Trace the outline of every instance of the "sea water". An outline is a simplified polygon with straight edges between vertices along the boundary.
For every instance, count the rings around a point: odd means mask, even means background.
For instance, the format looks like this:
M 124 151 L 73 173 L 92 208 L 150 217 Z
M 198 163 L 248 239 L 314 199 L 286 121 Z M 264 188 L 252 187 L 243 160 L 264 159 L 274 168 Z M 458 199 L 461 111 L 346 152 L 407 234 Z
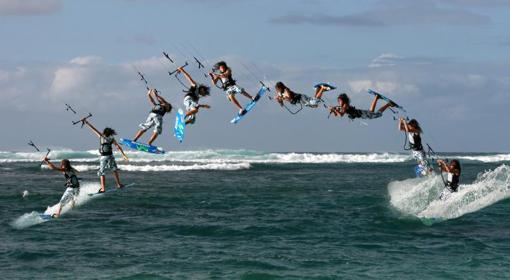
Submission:
M 118 161 L 123 183 L 137 183 L 126 189 L 95 197 L 87 196 L 99 189 L 97 151 L 60 150 L 51 154 L 54 159 L 69 158 L 82 177 L 82 189 L 75 208 L 65 207 L 61 218 L 45 221 L 39 218 L 39 213 L 51 213 L 65 189 L 63 175 L 38 165 L 43 154 L 32 153 L 0 152 L 0 202 L 1 208 L 0 258 L 2 279 L 506 279 L 510 278 L 510 201 L 510 154 L 452 154 L 447 157 L 460 159 L 463 169 L 460 189 L 445 201 L 437 200 L 442 188 L 441 176 L 414 179 L 414 163 L 408 154 L 377 153 L 359 154 L 270 153 L 240 150 L 211 150 L 180 152 L 170 152 L 164 155 L 129 153 L 130 163 Z M 112 176 L 108 176 L 107 188 L 115 188 Z

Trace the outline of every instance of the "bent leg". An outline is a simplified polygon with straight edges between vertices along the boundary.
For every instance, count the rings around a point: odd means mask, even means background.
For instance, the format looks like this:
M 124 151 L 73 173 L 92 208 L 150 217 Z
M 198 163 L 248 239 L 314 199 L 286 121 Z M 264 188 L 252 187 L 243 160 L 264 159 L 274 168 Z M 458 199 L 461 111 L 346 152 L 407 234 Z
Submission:
M 232 94 L 228 96 L 229 100 L 237 107 L 241 110 L 243 109 L 243 108 L 238 101 L 235 96 L 235 95 Z
M 151 136 L 148 142 L 148 145 L 152 145 L 152 144 L 157 138 L 159 134 L 156 132 L 154 132 Z
M 374 112 L 377 105 L 377 103 L 380 97 L 377 95 L 376 95 L 373 100 L 369 110 L 370 112 Z
M 379 112 L 382 113 L 390 107 L 393 107 L 393 104 L 389 102 L 387 103 L 379 109 Z
M 134 143 L 135 142 L 144 134 L 146 130 L 142 130 L 144 129 L 138 131 L 133 139 Z

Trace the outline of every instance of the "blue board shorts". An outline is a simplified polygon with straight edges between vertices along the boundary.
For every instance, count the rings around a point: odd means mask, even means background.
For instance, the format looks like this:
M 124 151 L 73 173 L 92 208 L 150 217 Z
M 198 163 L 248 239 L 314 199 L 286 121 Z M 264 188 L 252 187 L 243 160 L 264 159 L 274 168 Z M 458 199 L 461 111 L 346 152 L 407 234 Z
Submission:
M 100 166 L 97 174 L 99 175 L 97 176 L 104 176 L 107 169 L 109 169 L 113 171 L 117 171 L 118 169 L 116 162 L 116 161 L 113 155 L 108 155 L 110 156 L 101 156 L 99 162 L 100 160 Z

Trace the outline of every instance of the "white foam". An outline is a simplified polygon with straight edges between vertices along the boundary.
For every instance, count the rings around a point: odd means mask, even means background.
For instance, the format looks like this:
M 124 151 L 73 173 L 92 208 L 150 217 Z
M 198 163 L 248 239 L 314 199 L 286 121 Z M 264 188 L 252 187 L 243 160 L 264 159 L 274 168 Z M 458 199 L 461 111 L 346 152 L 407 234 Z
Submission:
M 469 213 L 475 212 L 491 205 L 497 202 L 510 197 L 510 168 L 506 165 L 502 165 L 494 170 L 480 173 L 474 183 L 460 185 L 458 192 L 451 194 L 447 200 L 443 201 L 438 199 L 440 193 L 443 189 L 443 183 L 438 175 L 420 179 L 410 179 L 402 181 L 391 182 L 388 186 L 390 198 L 390 203 L 403 214 L 416 217 L 428 222 L 445 220 L 457 218 Z
M 36 211 L 32 211 L 31 213 L 26 213 L 14 220 L 11 224 L 11 226 L 17 229 L 22 229 L 36 225 L 48 221 L 43 219 L 39 216 L 42 214 Z M 96 193 L 100 188 L 100 183 L 83 182 L 80 188 L 80 192 L 77 198 L 75 207 L 82 205 L 94 198 L 88 194 Z M 57 204 L 47 207 L 43 214 L 52 215 L 57 212 L 59 206 L 57 202 Z M 67 213 L 72 210 L 71 205 L 69 204 L 62 207 L 61 215 L 63 216 Z
M 237 170 L 248 169 L 251 167 L 249 163 L 212 163 L 210 164 L 203 164 L 181 165 L 139 165 L 119 164 L 118 167 L 121 171 L 138 172 L 149 172 L 178 171 L 201 170 Z M 98 165 L 73 165 L 74 168 L 80 172 L 93 171 L 98 171 Z

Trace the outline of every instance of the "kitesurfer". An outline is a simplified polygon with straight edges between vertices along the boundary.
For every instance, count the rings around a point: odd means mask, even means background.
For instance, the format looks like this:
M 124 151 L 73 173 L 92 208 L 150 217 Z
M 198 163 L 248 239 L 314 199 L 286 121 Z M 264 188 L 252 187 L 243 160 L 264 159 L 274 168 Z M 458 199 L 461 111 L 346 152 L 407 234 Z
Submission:
M 98 175 L 100 178 L 101 188 L 98 193 L 101 193 L 105 191 L 105 172 L 108 168 L 113 171 L 114 176 L 118 189 L 125 186 L 120 182 L 120 178 L 115 158 L 113 154 L 113 145 L 115 145 L 122 155 L 125 160 L 128 161 L 128 158 L 124 152 L 122 148 L 117 142 L 113 136 L 117 134 L 112 128 L 106 127 L 102 133 L 98 130 L 84 118 L 83 123 L 86 125 L 99 137 L 100 141 L 100 149 L 99 147 L 100 159 L 99 158 L 100 165 Z
M 429 168 L 428 160 L 423 147 L 422 143 L 421 134 L 423 133 L 419 123 L 416 119 L 411 119 L 410 121 L 406 121 L 402 116 L 398 123 L 398 129 L 406 133 L 409 146 L 410 147 L 405 149 L 411 150 L 413 158 L 416 159 L 421 168 L 422 175 L 426 175 L 433 171 Z
M 224 91 L 229 99 L 239 110 L 239 115 L 244 115 L 245 111 L 236 98 L 236 94 L 241 94 L 250 99 L 255 101 L 254 97 L 251 96 L 245 89 L 238 86 L 233 78 L 231 68 L 227 66 L 226 62 L 220 61 L 213 66 L 213 72 L 210 72 L 209 75 L 213 84 L 216 85 L 218 81 L 221 81 L 222 86 L 221 87 Z
M 452 160 L 448 162 L 440 159 L 436 161 L 439 166 L 441 172 L 447 173 L 447 178 L 445 184 L 445 188 L 441 194 L 440 199 L 445 199 L 449 193 L 458 192 L 459 183 L 460 185 L 461 168 L 460 164 L 458 160 Z
M 383 115 L 384 111 L 391 107 L 393 107 L 396 105 L 392 102 L 388 102 L 384 105 L 377 111 L 375 111 L 377 104 L 378 100 L 380 99 L 380 95 L 375 95 L 369 110 L 356 109 L 355 107 L 350 104 L 350 99 L 346 93 L 343 93 L 338 96 L 338 100 L 339 106 L 329 107 L 331 115 L 332 113 L 334 116 L 341 117 L 346 114 L 350 119 L 362 118 L 360 119 L 372 119 L 379 118 Z
M 153 133 L 148 142 L 148 145 L 151 145 L 162 132 L 163 118 L 164 115 L 172 110 L 172 105 L 159 95 L 156 89 L 149 89 L 147 93 L 148 98 L 153 107 L 147 118 L 145 122 L 139 125 L 140 129 L 136 134 L 133 140 L 135 143 L 149 128 L 154 127 Z
M 198 84 L 192 79 L 191 75 L 184 70 L 184 67 L 181 67 L 176 70 L 183 74 L 191 86 L 189 88 L 186 92 L 183 103 L 186 109 L 185 119 L 186 125 L 195 123 L 196 115 L 201 107 L 207 109 L 211 107 L 206 104 L 198 104 L 200 98 L 210 95 L 210 87 L 206 86 L 202 84 Z
M 79 180 L 77 176 L 78 171 L 72 167 L 70 162 L 67 158 L 62 160 L 59 167 L 56 166 L 51 162 L 49 160 L 46 156 L 43 160 L 48 166 L 51 170 L 55 170 L 63 173 L 66 181 L 65 182 L 66 189 L 60 200 L 57 212 L 52 217 L 58 218 L 60 215 L 63 207 L 69 203 L 71 203 L 71 207 L 74 208 L 76 200 L 79 194 L 80 189 L 80 185 Z
M 332 89 L 331 87 L 325 84 L 320 84 L 316 86 L 316 90 L 315 94 L 313 98 L 303 94 L 296 93 L 286 86 L 283 82 L 280 81 L 275 84 L 276 96 L 276 101 L 281 105 L 279 106 L 284 106 L 284 101 L 286 101 L 293 105 L 299 104 L 313 108 L 317 108 L 319 103 L 323 100 L 321 98 L 323 93 Z

